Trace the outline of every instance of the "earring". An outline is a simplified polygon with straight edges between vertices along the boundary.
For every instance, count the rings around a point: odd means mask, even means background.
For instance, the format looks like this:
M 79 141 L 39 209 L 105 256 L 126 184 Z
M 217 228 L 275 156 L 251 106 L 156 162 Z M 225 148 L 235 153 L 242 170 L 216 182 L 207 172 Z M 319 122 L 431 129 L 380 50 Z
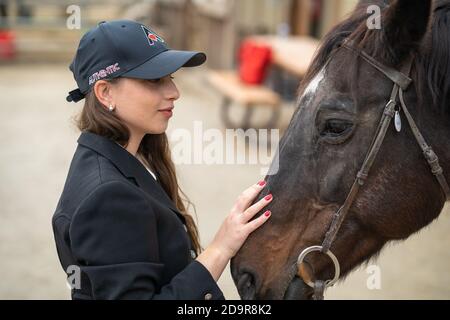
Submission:
M 109 111 L 112 112 L 115 110 L 115 105 L 114 107 L 111 103 L 109 106 Z

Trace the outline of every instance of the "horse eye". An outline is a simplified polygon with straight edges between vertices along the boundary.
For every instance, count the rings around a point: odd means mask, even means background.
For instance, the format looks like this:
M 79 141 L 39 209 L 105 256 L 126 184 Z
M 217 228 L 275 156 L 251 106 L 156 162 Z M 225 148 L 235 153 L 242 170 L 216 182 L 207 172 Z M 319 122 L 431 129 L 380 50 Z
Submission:
M 353 125 L 353 123 L 347 120 L 333 119 L 331 119 L 326 121 L 321 129 L 321 133 L 320 131 L 321 136 L 334 137 L 338 137 L 343 135 L 347 133 L 352 129 Z

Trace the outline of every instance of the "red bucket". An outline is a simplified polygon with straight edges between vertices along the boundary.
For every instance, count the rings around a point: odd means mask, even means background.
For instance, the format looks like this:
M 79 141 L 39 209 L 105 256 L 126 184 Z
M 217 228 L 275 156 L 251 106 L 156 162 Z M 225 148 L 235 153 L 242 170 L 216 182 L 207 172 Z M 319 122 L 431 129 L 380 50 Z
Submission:
M 7 60 L 14 59 L 16 55 L 15 42 L 15 36 L 13 32 L 12 31 L 0 30 L 0 60 Z
M 239 73 L 241 81 L 248 84 L 257 85 L 262 84 L 264 81 L 269 67 L 272 61 L 272 50 L 270 46 L 262 45 L 251 40 L 245 40 L 241 45 L 239 52 Z

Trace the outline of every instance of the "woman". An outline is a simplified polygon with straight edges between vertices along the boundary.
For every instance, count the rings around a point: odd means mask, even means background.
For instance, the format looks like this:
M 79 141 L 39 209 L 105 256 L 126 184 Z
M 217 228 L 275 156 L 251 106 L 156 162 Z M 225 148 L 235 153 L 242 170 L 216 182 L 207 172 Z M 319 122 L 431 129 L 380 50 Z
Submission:
M 270 210 L 253 219 L 272 199 L 271 195 L 250 206 L 265 184 L 264 180 L 252 186 L 240 196 L 209 246 L 202 253 L 197 229 L 182 200 L 165 132 L 174 109 L 174 101 L 180 97 L 171 76 L 178 68 L 200 66 L 207 58 L 203 53 L 169 50 L 164 40 L 148 28 L 136 22 L 123 20 L 102 23 L 83 36 L 71 68 L 79 88 L 69 93 L 67 100 L 76 102 L 85 98 L 85 104 L 78 121 L 78 127 L 82 131 L 62 194 L 53 217 L 53 227 L 58 254 L 64 270 L 73 278 L 79 269 L 80 281 L 72 281 L 72 299 L 224 299 L 223 295 L 216 283 L 230 259 L 234 256 L 248 236 L 270 218 Z

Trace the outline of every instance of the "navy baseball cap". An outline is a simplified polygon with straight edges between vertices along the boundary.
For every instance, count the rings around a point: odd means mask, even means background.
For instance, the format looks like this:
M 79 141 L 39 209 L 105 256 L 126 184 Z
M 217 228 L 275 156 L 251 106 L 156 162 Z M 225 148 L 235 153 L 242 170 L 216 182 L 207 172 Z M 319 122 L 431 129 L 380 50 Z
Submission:
M 77 102 L 83 99 L 92 88 L 96 81 L 103 79 L 111 79 L 119 77 L 123 77 L 152 80 L 162 78 L 171 74 L 183 67 L 194 67 L 203 64 L 206 60 L 206 54 L 199 52 L 171 50 L 159 35 L 146 26 L 137 22 L 129 20 L 117 20 L 108 22 L 101 22 L 82 37 L 76 55 L 70 67 L 79 88 L 70 92 L 66 99 L 70 102 Z

